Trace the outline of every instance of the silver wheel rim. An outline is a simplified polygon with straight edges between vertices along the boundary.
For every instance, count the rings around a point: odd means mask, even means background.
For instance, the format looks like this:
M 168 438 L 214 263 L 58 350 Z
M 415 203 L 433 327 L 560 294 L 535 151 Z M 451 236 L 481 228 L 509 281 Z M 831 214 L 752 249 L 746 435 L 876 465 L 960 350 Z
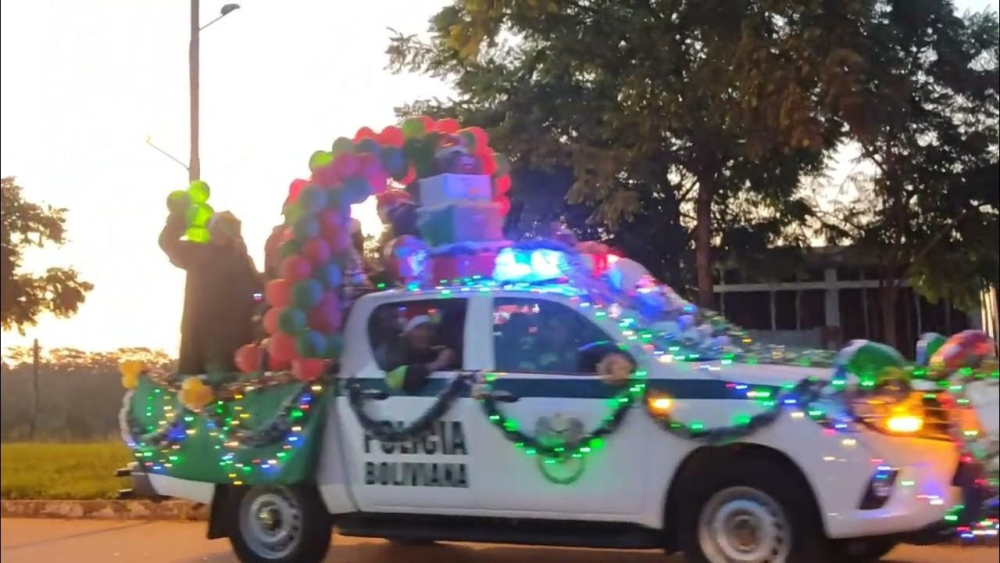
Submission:
M 296 549 L 302 537 L 302 516 L 300 508 L 288 491 L 280 488 L 248 493 L 241 503 L 239 527 L 245 542 L 252 551 L 261 558 L 277 560 L 286 557 Z
M 784 511 L 772 497 L 756 489 L 745 487 L 731 487 L 714 494 L 701 511 L 698 524 L 698 540 L 702 551 L 711 563 L 786 563 L 791 547 L 791 529 Z

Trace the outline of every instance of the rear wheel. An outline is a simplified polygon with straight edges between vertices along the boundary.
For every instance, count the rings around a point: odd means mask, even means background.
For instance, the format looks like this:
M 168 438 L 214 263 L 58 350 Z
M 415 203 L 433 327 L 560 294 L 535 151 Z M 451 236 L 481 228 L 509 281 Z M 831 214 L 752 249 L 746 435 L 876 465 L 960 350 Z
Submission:
M 243 563 L 321 563 L 329 549 L 332 533 L 331 519 L 315 491 L 306 488 L 275 486 L 250 487 L 244 494 L 234 497 L 236 522 L 230 528 L 230 541 L 239 560 Z
M 824 548 L 828 544 L 812 501 L 812 492 L 793 468 L 771 460 L 751 457 L 741 457 L 716 464 L 706 472 L 693 477 L 681 490 L 687 492 L 681 500 L 678 523 L 680 546 L 690 563 L 823 563 L 829 560 Z

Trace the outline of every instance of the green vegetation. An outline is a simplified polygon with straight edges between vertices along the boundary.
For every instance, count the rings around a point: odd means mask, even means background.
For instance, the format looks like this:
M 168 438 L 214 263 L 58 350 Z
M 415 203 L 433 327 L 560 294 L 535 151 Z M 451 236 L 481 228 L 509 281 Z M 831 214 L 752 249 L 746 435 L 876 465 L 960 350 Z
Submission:
M 97 443 L 14 443 L 0 445 L 0 477 L 3 499 L 94 499 L 113 498 L 118 490 L 127 486 L 125 480 L 114 477 L 114 471 L 130 462 L 132 458 L 124 443 L 108 441 Z

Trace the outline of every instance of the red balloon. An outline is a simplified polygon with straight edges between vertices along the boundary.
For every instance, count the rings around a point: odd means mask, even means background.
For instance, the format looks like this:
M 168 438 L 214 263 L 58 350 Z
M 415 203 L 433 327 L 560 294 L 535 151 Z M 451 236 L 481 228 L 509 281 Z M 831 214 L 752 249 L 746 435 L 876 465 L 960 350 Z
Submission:
M 460 124 L 457 120 L 450 118 L 445 118 L 438 121 L 435 125 L 434 130 L 439 133 L 444 134 L 454 134 L 461 128 Z
M 301 256 L 288 256 L 281 264 L 280 269 L 280 273 L 282 277 L 293 282 L 301 281 L 310 277 L 312 273 L 312 267 L 308 260 Z
M 511 203 L 508 197 L 501 195 L 494 199 L 494 202 L 498 203 L 500 208 L 499 211 L 500 215 L 506 215 L 509 211 L 511 207 Z
M 404 137 L 400 128 L 393 126 L 388 126 L 381 131 L 378 136 L 377 139 L 381 145 L 393 147 L 402 147 L 404 143 Z
M 313 266 L 318 267 L 328 262 L 331 257 L 331 250 L 329 244 L 321 238 L 314 238 L 307 241 L 302 247 L 302 254 Z
M 341 312 L 339 300 L 334 292 L 328 292 L 324 294 L 323 301 L 308 312 L 308 321 L 309 327 L 327 335 L 339 330 L 341 324 Z
M 360 162 L 357 154 L 351 153 L 341 153 L 334 162 L 333 165 L 338 177 L 342 179 L 357 175 L 360 170 Z
M 478 157 L 480 161 L 482 170 L 482 174 L 492 176 L 497 169 L 494 153 L 490 152 L 487 152 L 482 154 Z
M 238 349 L 234 356 L 234 362 L 237 368 L 243 373 L 251 373 L 257 371 L 260 367 L 263 355 L 263 350 L 254 344 L 246 344 Z
M 276 362 L 289 362 L 298 357 L 295 344 L 295 339 L 291 336 L 279 333 L 272 335 L 268 341 L 268 353 Z
M 262 325 L 268 334 L 275 334 L 279 333 L 279 318 L 281 313 L 285 307 L 273 307 L 266 311 L 262 318 Z
M 291 360 L 279 360 L 275 358 L 268 353 L 267 358 L 267 367 L 268 371 L 273 372 L 288 371 L 291 366 Z M 262 350 L 269 350 L 269 339 L 262 342 Z
M 356 142 L 366 139 L 376 139 L 377 137 L 376 133 L 372 129 L 368 127 L 361 127 L 356 133 L 353 140 Z
M 338 185 L 341 181 L 341 177 L 339 175 L 335 166 L 331 163 L 316 169 L 313 173 L 312 177 L 314 181 L 322 186 L 331 187 Z
M 327 208 L 317 214 L 317 219 L 320 225 L 321 233 L 324 237 L 329 237 L 343 230 L 345 222 L 343 216 L 335 210 Z
M 302 359 L 296 359 L 292 361 L 292 373 L 299 381 L 307 382 L 314 381 L 320 378 L 326 371 L 330 363 L 326 360 L 314 358 L 304 358 Z
M 424 124 L 426 132 L 430 132 L 434 131 L 435 127 L 435 120 L 428 116 L 419 116 L 418 119 Z
M 268 282 L 265 286 L 265 300 L 270 306 L 275 308 L 287 306 L 290 302 L 291 296 L 291 284 L 288 280 L 282 279 L 276 279 Z
M 294 202 L 298 197 L 301 192 L 309 183 L 307 180 L 300 179 L 296 179 L 291 182 L 289 187 L 288 202 Z
M 495 179 L 494 184 L 495 190 L 495 194 L 497 196 L 506 194 L 510 190 L 511 186 L 511 180 L 509 175 L 505 175 Z

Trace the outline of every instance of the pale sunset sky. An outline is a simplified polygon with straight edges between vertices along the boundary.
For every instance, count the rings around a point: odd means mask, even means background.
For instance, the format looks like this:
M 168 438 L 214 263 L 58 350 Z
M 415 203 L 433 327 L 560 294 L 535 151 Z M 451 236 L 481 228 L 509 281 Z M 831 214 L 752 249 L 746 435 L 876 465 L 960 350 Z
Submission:
M 72 266 L 96 286 L 77 316 L 68 320 L 45 318 L 24 337 L 4 332 L 2 347 L 25 345 L 37 337 L 44 348 L 73 347 L 96 351 L 136 345 L 176 351 L 183 290 L 183 273 L 170 265 L 155 241 L 166 217 L 165 198 L 170 191 L 187 187 L 187 171 L 144 144 L 146 137 L 183 161 L 188 159 L 188 64 L 189 2 L 185 0 L 5 0 L 0 4 L 2 107 L 0 118 L 0 174 L 16 176 L 28 199 L 68 208 L 68 245 L 29 256 L 29 267 Z M 204 31 L 201 37 L 201 177 L 212 186 L 211 204 L 218 210 L 230 209 L 243 220 L 244 237 L 259 267 L 263 266 L 263 242 L 278 218 L 291 179 L 308 174 L 308 155 L 365 125 L 378 129 L 393 122 L 393 107 L 420 98 L 449 95 L 448 86 L 428 77 L 394 76 L 386 70 L 389 27 L 408 33 L 424 33 L 428 20 L 447 0 L 243 0 L 242 8 Z M 369 233 L 381 228 L 371 205 L 355 211 Z M 956 0 L 960 10 L 996 9 L 998 0 Z M 202 24 L 215 17 L 225 1 L 201 0 Z

